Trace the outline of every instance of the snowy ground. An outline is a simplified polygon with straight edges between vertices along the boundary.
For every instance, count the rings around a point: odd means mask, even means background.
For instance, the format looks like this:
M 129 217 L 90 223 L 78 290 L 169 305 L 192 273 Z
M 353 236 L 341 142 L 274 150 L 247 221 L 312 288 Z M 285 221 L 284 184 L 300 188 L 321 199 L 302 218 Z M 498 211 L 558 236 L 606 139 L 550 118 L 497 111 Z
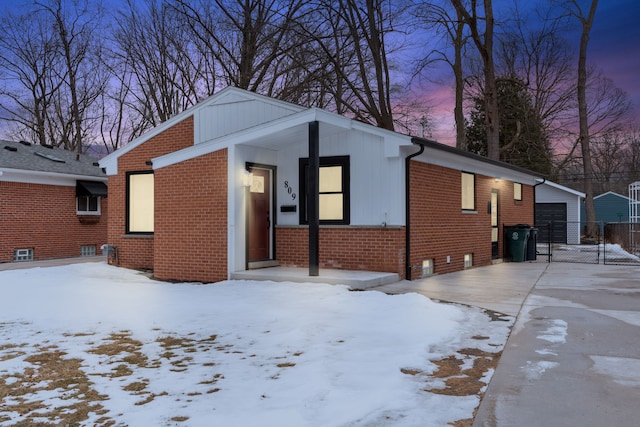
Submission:
M 471 419 L 515 319 L 472 308 L 436 303 L 418 294 L 388 295 L 376 291 L 354 292 L 343 286 L 263 282 L 231 281 L 214 284 L 172 284 L 151 280 L 137 272 L 96 263 L 0 272 L 0 427 L 22 423 L 47 425 L 184 426 L 443 426 Z

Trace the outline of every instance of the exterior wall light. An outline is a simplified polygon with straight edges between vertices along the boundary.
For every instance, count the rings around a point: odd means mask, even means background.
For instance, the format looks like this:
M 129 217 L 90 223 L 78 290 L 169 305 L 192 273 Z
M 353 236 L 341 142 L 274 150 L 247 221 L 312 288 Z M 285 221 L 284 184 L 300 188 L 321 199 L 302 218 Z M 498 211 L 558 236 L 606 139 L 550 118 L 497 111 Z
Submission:
M 248 188 L 252 186 L 253 182 L 253 175 L 250 171 L 246 170 L 243 171 L 242 184 L 243 186 Z

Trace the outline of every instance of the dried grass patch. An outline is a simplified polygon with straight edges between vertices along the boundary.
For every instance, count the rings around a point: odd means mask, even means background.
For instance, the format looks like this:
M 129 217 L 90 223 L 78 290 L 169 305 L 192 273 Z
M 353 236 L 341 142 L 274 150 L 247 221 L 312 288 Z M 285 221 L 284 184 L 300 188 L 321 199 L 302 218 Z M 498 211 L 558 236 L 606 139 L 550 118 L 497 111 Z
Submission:
M 85 373 L 81 369 L 82 360 L 75 358 L 65 358 L 66 353 L 59 350 L 54 346 L 48 346 L 27 357 L 23 360 L 31 365 L 25 368 L 22 373 L 10 375 L 15 381 L 7 383 L 8 375 L 0 376 L 0 398 L 3 402 L 3 412 L 20 414 L 21 418 L 19 425 L 35 425 L 34 418 L 39 420 L 38 425 L 81 425 L 84 420 L 88 419 L 90 413 L 102 415 L 107 412 L 99 402 L 108 399 L 106 395 L 101 395 L 92 388 L 92 384 Z M 38 392 L 55 391 L 59 398 L 69 403 L 51 408 L 43 400 L 38 397 Z M 96 425 L 103 426 L 113 425 L 113 421 L 104 416 Z M 3 422 L 11 419 L 3 416 Z M 49 422 L 41 422 L 44 418 Z

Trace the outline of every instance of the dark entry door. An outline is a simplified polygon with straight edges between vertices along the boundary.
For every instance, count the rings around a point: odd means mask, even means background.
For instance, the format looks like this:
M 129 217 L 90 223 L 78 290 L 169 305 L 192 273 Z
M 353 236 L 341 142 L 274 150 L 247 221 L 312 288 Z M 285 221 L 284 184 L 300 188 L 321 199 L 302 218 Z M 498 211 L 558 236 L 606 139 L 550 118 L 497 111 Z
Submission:
M 270 170 L 255 168 L 252 171 L 253 178 L 252 183 L 249 189 L 250 198 L 249 205 L 249 261 L 257 261 L 270 259 L 271 251 L 271 217 L 270 213 L 271 209 L 271 183 Z

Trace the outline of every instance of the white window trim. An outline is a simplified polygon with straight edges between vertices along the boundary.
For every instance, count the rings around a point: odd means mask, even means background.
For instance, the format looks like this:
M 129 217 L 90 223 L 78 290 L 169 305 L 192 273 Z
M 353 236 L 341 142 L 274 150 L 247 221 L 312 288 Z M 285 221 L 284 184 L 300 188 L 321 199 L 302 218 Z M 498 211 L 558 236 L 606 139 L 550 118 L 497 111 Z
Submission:
M 79 215 L 91 215 L 100 216 L 101 214 L 101 199 L 103 199 L 99 196 L 95 196 L 97 199 L 97 211 L 82 211 L 78 209 L 78 201 L 79 197 L 93 197 L 91 196 L 76 196 L 76 214 Z

